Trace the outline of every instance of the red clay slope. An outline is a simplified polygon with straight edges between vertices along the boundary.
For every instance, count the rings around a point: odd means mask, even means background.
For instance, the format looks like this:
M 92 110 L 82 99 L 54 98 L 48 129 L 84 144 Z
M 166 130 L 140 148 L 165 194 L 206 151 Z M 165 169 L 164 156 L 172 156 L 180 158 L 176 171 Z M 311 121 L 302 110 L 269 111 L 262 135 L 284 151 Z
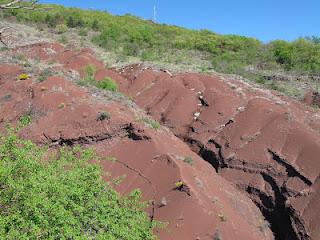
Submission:
M 165 127 L 155 131 L 138 119 L 143 118 L 143 114 L 123 97 L 121 101 L 112 100 L 112 94 L 99 91 L 91 91 L 80 87 L 70 80 L 63 77 L 53 76 L 42 82 L 38 82 L 36 73 L 30 79 L 22 81 L 17 79 L 19 74 L 25 72 L 20 66 L 9 64 L 0 64 L 0 129 L 4 129 L 6 123 L 16 123 L 20 117 L 26 114 L 32 116 L 32 124 L 24 129 L 21 134 L 39 144 L 49 144 L 52 148 L 66 145 L 70 146 L 80 144 L 85 147 L 92 146 L 103 156 L 109 156 L 109 160 L 103 160 L 102 164 L 106 174 L 105 181 L 125 175 L 124 181 L 120 184 L 119 189 L 122 193 L 127 193 L 136 188 L 141 188 L 144 198 L 153 201 L 149 210 L 151 220 L 155 218 L 168 223 L 168 228 L 156 232 L 160 239 L 168 240 L 243 239 L 248 240 L 273 239 L 272 234 L 259 210 L 246 195 L 242 193 L 213 171 L 211 165 L 204 161 L 183 142 L 176 137 Z M 67 75 L 71 73 L 73 77 L 76 70 L 81 72 L 87 64 L 95 64 L 98 69 L 97 75 L 101 78 L 107 75 L 112 75 L 120 82 L 127 83 L 124 78 L 117 76 L 114 72 L 105 70 L 103 64 L 96 60 L 90 50 L 85 50 L 78 52 L 70 51 L 57 44 L 46 43 L 28 46 L 9 52 L 0 54 L 14 54 L 18 52 L 32 58 L 36 58 L 45 63 L 58 62 L 62 64 L 56 68 Z M 103 112 L 109 113 L 110 119 L 101 120 L 98 115 Z M 184 161 L 186 156 L 192 157 L 193 162 L 192 166 Z M 176 188 L 176 183 L 182 181 L 183 187 Z
M 258 89 L 242 81 L 216 76 L 212 76 L 188 73 L 172 76 L 162 71 L 154 71 L 140 65 L 133 65 L 118 71 L 126 81 L 120 80 L 121 90 L 132 97 L 136 103 L 162 124 L 170 128 L 175 135 L 187 142 L 192 149 L 213 166 L 220 175 L 237 185 L 239 189 L 250 194 L 251 198 L 261 210 L 266 218 L 271 222 L 276 239 L 320 239 L 320 180 L 319 176 L 320 164 L 320 112 L 293 100 L 279 96 L 274 92 Z

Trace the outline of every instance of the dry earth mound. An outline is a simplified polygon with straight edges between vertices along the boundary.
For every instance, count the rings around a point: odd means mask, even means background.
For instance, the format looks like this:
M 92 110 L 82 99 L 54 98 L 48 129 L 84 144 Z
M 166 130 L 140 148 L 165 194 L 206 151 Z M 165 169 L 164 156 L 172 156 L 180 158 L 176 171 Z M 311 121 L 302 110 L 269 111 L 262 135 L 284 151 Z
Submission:
M 213 170 L 211 165 L 204 161 L 183 142 L 175 136 L 166 128 L 152 129 L 146 115 L 124 96 L 92 88 L 84 88 L 75 84 L 88 64 L 94 64 L 97 70 L 96 77 L 100 79 L 109 75 L 119 82 L 121 89 L 135 97 L 138 104 L 144 107 L 158 119 L 172 128 L 177 135 L 195 139 L 195 148 L 200 146 L 213 156 L 219 150 L 222 157 L 225 151 L 216 143 L 207 145 L 203 134 L 199 140 L 190 134 L 190 123 L 199 124 L 206 119 L 193 121 L 193 115 L 197 108 L 206 109 L 198 105 L 199 101 L 197 91 L 205 92 L 204 82 L 201 89 L 191 91 L 192 85 L 202 82 L 198 75 L 195 79 L 199 82 L 193 82 L 193 77 L 187 75 L 181 84 L 179 78 L 173 80 L 165 73 L 158 73 L 136 69 L 137 78 L 130 78 L 128 71 L 124 77 L 113 71 L 105 69 L 103 64 L 97 60 L 89 49 L 74 51 L 53 43 L 39 43 L 1 52 L 0 79 L 0 127 L 3 131 L 7 123 L 15 124 L 21 116 L 30 115 L 33 122 L 20 133 L 38 144 L 47 144 L 52 148 L 65 145 L 69 146 L 78 145 L 94 147 L 106 159 L 101 162 L 106 174 L 106 181 L 116 178 L 123 178 L 123 182 L 118 186 L 119 192 L 126 193 L 135 188 L 140 188 L 145 199 L 152 200 L 149 210 L 150 220 L 157 219 L 168 223 L 167 228 L 156 232 L 161 240 L 196 239 L 200 240 L 211 239 L 244 239 L 248 240 L 273 239 L 273 235 L 259 210 L 245 194 L 241 193 Z M 290 177 L 292 186 L 296 186 L 295 179 L 304 190 L 306 183 L 310 187 L 314 186 L 316 166 L 294 177 Z M 228 168 L 220 168 L 226 160 L 218 155 L 214 161 L 225 176 L 229 174 Z M 312 206 L 315 193 L 309 191 L 304 197 L 310 200 L 308 206 Z M 50 77 L 42 74 L 43 67 L 50 69 Z M 281 156 L 282 152 L 276 153 L 274 148 L 270 148 L 270 155 Z M 263 186 L 268 187 L 263 179 L 257 179 L 261 182 L 256 188 Z M 207 108 L 214 105 L 205 94 L 205 101 L 209 101 Z M 281 166 L 285 170 L 290 163 L 284 162 Z M 290 202 L 294 209 L 301 203 Z M 244 185 L 249 182 L 244 173 Z M 202 130 L 195 127 L 194 131 L 204 131 L 205 123 Z M 233 110 L 229 106 L 227 110 L 231 115 Z M 254 189 L 255 178 L 250 183 Z M 297 195 L 297 188 L 290 194 Z M 211 124 L 208 128 L 208 136 L 212 128 Z M 306 219 L 316 219 L 310 217 L 310 212 Z M 29 63 L 20 64 L 22 60 Z M 169 112 L 160 109 L 171 109 Z M 211 109 L 213 115 L 215 110 Z
M 248 193 L 270 223 L 276 239 L 320 239 L 320 205 L 319 201 L 320 193 L 320 180 L 319 176 L 320 164 L 320 140 L 319 136 L 320 124 L 320 115 L 318 111 L 270 91 L 262 90 L 241 81 L 221 77 L 188 73 L 175 75 L 162 71 L 156 71 L 141 65 L 134 65 L 119 70 L 119 74 L 127 81 L 119 81 L 122 91 L 131 96 L 138 105 L 163 125 L 171 129 L 174 134 L 189 144 L 192 150 L 212 165 L 219 175 L 232 182 L 241 190 Z

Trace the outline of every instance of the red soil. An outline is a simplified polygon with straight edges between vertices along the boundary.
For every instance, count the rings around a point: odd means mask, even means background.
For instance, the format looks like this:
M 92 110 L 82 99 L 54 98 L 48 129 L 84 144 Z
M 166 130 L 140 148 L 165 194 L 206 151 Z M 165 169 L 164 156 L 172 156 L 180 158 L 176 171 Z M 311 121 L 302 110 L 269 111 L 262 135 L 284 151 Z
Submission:
M 131 96 L 139 106 L 143 108 L 157 120 L 172 130 L 175 135 L 187 142 L 192 149 L 210 163 L 224 177 L 237 185 L 239 189 L 249 193 L 251 198 L 257 205 L 272 224 L 272 228 L 276 235 L 277 239 L 320 239 L 320 215 L 315 213 L 320 211 L 319 197 L 320 143 L 319 133 L 320 115 L 318 111 L 285 97 L 279 96 L 274 92 L 257 89 L 239 80 L 225 79 L 221 77 L 196 74 L 181 74 L 172 77 L 162 71 L 155 71 L 137 65 L 124 68 L 118 72 L 127 80 L 128 84 L 122 84 L 122 91 Z
M 148 210 L 151 217 L 169 223 L 165 230 L 157 230 L 156 234 L 163 240 L 196 239 L 202 240 L 216 239 L 220 236 L 224 239 L 273 239 L 273 235 L 265 223 L 259 210 L 249 198 L 216 173 L 210 164 L 206 162 L 190 149 L 188 145 L 175 136 L 165 127 L 155 131 L 142 122 L 137 120 L 138 110 L 125 103 L 92 96 L 91 92 L 66 79 L 54 76 L 40 83 L 33 79 L 22 81 L 16 79 L 23 70 L 15 65 L 0 65 L 0 126 L 2 130 L 7 122 L 14 124 L 21 116 L 28 114 L 32 116 L 32 124 L 23 130 L 21 134 L 39 144 L 48 144 L 52 147 L 80 144 L 85 147 L 92 146 L 103 156 L 116 157 L 117 161 L 103 160 L 102 164 L 106 175 L 106 181 L 126 174 L 126 178 L 118 187 L 120 192 L 127 193 L 136 188 L 140 188 L 145 199 L 154 201 Z M 61 70 L 66 72 L 70 70 L 82 71 L 88 63 L 96 65 L 98 79 L 109 75 L 119 82 L 120 88 L 136 98 L 137 103 L 144 107 L 144 103 L 148 104 L 148 111 L 152 113 L 159 112 L 155 117 L 169 124 L 175 134 L 181 136 L 188 136 L 190 120 L 197 107 L 198 99 L 194 92 L 187 87 L 203 82 L 201 92 L 206 89 L 205 81 L 199 76 L 196 84 L 187 74 L 181 85 L 178 78 L 170 78 L 164 72 L 156 73 L 150 70 L 143 71 L 143 77 L 136 86 L 128 75 L 121 76 L 112 70 L 105 70 L 103 64 L 97 60 L 89 50 L 83 50 L 79 52 L 67 51 L 60 45 L 48 43 L 31 45 L 15 50 L 33 58 L 38 58 L 42 61 L 55 61 L 62 64 Z M 108 112 L 112 118 L 101 121 L 97 118 L 101 112 Z M 183 161 L 188 155 L 194 160 L 192 165 Z M 176 188 L 176 183 L 180 181 L 184 184 L 181 188 Z M 226 109 L 224 114 L 233 113 L 232 109 Z M 166 109 L 165 116 L 160 115 Z M 217 101 L 216 106 L 223 105 Z M 318 204 L 313 201 L 310 206 Z M 306 169 L 307 174 L 313 171 Z M 107 176 L 108 171 L 112 176 Z M 154 103 L 155 98 L 158 103 Z

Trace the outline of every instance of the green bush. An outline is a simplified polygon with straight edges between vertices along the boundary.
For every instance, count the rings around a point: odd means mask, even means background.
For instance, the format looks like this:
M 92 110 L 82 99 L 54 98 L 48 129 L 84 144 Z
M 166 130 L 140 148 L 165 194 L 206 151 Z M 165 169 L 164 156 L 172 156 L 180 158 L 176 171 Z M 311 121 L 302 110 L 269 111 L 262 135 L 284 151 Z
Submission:
M 98 82 L 97 87 L 101 89 L 112 91 L 116 91 L 118 90 L 118 86 L 116 82 L 112 79 L 109 77 L 104 78 L 102 81 L 100 81 Z
M 58 34 L 60 34 L 64 33 L 68 31 L 68 27 L 64 24 L 60 24 L 56 26 L 56 30 Z
M 55 153 L 48 153 L 45 148 L 38 147 L 29 141 L 18 138 L 13 130 L 9 129 L 8 133 L 0 137 L 0 181 L 1 185 L 0 198 L 0 239 L 75 239 L 144 240 L 156 239 L 152 232 L 158 223 L 152 222 L 144 211 L 146 204 L 140 201 L 141 192 L 135 189 L 131 194 L 123 196 L 118 194 L 112 187 L 103 181 L 101 167 L 97 164 L 88 162 L 93 159 L 97 159 L 92 150 L 81 150 L 81 146 L 68 149 L 63 147 Z

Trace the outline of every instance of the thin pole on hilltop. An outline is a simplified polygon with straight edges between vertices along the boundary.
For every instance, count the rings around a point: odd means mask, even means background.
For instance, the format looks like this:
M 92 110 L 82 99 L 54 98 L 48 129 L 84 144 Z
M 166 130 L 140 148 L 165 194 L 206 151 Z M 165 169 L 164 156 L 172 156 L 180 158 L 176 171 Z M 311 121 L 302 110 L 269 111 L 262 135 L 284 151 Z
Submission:
M 156 22 L 157 20 L 157 1 L 156 0 L 154 1 L 153 16 L 153 21 Z

